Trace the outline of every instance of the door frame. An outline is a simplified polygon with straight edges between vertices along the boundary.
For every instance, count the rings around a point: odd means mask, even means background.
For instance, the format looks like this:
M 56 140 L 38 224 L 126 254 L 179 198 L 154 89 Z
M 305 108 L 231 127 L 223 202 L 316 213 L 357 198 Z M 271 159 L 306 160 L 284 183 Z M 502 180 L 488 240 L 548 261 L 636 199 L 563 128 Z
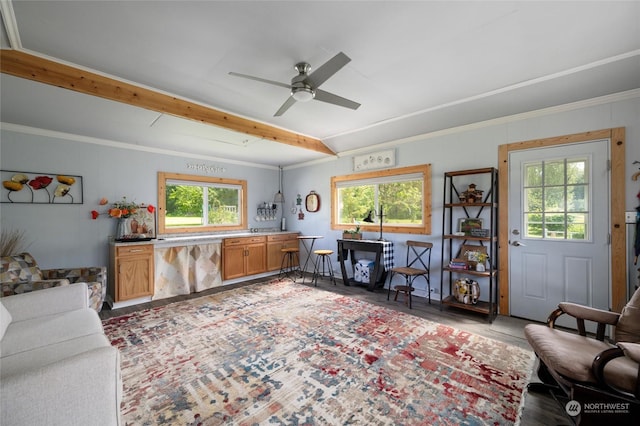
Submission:
M 605 139 L 609 139 L 611 160 L 610 175 L 610 224 L 611 246 L 610 250 L 611 288 L 611 309 L 619 313 L 626 303 L 626 278 L 625 211 L 625 128 L 621 127 L 586 132 L 548 138 L 503 144 L 498 147 L 499 172 L 498 215 L 499 267 L 498 271 L 499 281 L 499 314 L 510 316 L 509 295 L 509 235 L 508 231 L 509 217 L 508 203 L 509 199 L 509 154 L 513 151 L 547 147 Z

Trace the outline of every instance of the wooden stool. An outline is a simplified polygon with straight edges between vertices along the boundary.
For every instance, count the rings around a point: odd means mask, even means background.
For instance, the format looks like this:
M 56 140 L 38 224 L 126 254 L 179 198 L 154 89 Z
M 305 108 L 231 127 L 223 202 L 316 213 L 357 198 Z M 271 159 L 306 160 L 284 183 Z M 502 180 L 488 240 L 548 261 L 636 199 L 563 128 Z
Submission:
M 322 261 L 322 277 L 325 277 L 325 264 L 328 265 L 329 279 L 337 286 L 335 279 L 330 257 L 333 253 L 333 250 L 323 249 L 319 250 L 315 250 L 314 253 L 316 256 L 316 260 L 312 280 L 314 282 L 314 286 L 317 286 L 317 281 L 319 273 L 320 263 Z
M 278 277 L 280 278 L 284 276 L 291 278 L 291 274 L 294 276 L 293 280 L 295 281 L 295 273 L 297 272 L 302 276 L 301 270 L 299 264 L 299 248 L 282 248 L 281 251 L 283 254 L 280 271 Z
M 405 298 L 405 304 L 411 307 L 410 305 L 411 295 L 410 293 L 413 292 L 414 288 L 408 285 L 396 285 L 398 286 L 394 286 L 395 292 L 394 301 L 397 301 L 399 293 L 403 293 Z

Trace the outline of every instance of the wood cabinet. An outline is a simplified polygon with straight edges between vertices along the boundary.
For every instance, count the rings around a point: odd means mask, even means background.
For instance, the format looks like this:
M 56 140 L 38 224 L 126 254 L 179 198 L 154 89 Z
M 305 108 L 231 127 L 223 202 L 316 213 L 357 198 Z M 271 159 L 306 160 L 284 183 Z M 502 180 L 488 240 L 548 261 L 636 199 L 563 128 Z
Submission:
M 225 280 L 261 273 L 265 272 L 267 263 L 266 236 L 256 236 L 254 237 L 248 237 L 230 238 L 224 239 L 223 246 L 223 276 Z
M 498 262 L 498 223 L 497 204 L 498 174 L 494 167 L 450 172 L 444 174 L 444 194 L 442 244 L 441 293 L 443 297 L 441 306 L 451 306 L 488 315 L 489 323 L 497 316 L 498 303 L 498 284 L 497 280 Z M 470 288 L 474 284 L 480 291 L 479 301 L 474 299 L 473 294 L 469 295 L 471 299 L 456 297 L 456 283 L 463 288 Z M 482 261 L 483 270 L 475 270 L 475 260 L 468 257 L 484 252 L 488 259 Z M 448 296 L 442 291 L 448 286 Z M 465 287 L 465 283 L 470 283 L 470 287 Z
M 291 233 L 287 234 L 267 235 L 267 270 L 270 271 L 278 270 L 281 268 L 283 253 L 282 255 L 281 249 L 286 248 L 298 248 L 299 246 L 298 233 Z M 298 267 L 298 264 L 293 265 Z
M 154 248 L 152 244 L 145 244 L 141 245 L 136 244 L 132 245 L 113 245 L 111 248 L 111 275 L 113 278 L 113 285 L 109 287 L 111 294 L 115 302 L 118 302 L 152 295 L 154 290 Z

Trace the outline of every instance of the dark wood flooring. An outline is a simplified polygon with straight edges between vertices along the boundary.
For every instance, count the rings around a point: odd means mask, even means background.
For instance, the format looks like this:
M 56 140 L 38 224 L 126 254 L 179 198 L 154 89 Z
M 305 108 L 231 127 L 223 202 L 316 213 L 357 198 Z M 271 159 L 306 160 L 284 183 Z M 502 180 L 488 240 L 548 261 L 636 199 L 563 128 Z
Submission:
M 414 297 L 411 311 L 404 302 L 403 296 L 400 295 L 397 302 L 393 302 L 393 293 L 390 301 L 387 301 L 387 290 L 381 289 L 371 292 L 360 286 L 344 286 L 341 280 L 337 280 L 337 286 L 327 279 L 320 279 L 316 287 L 326 290 L 353 297 L 433 321 L 437 322 L 520 347 L 530 349 L 523 332 L 524 327 L 529 321 L 511 317 L 499 316 L 489 325 L 486 316 L 453 308 L 445 307 L 441 312 L 439 303 L 433 300 L 430 306 L 425 298 Z M 520 423 L 521 426 L 566 426 L 574 424 L 565 414 L 564 409 L 550 395 L 528 392 L 525 397 L 525 402 Z M 271 277 L 267 277 L 224 286 L 189 295 L 175 297 L 141 304 L 114 310 L 103 309 L 100 315 L 102 319 L 114 317 L 153 307 L 160 306 L 186 299 L 203 296 L 251 284 L 268 281 Z M 531 381 L 536 383 L 537 377 L 533 370 Z M 307 277 L 305 285 L 312 285 Z M 302 284 L 299 278 L 298 282 Z

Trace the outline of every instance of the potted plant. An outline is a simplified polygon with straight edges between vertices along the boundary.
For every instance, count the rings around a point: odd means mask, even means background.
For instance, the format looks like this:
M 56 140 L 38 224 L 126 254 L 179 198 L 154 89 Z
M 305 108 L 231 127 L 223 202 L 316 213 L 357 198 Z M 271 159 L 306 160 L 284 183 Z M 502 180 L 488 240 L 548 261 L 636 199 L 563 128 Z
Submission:
M 343 232 L 343 239 L 353 239 L 360 240 L 362 239 L 362 235 L 360 231 L 360 225 L 357 225 L 356 228 L 345 230 Z

